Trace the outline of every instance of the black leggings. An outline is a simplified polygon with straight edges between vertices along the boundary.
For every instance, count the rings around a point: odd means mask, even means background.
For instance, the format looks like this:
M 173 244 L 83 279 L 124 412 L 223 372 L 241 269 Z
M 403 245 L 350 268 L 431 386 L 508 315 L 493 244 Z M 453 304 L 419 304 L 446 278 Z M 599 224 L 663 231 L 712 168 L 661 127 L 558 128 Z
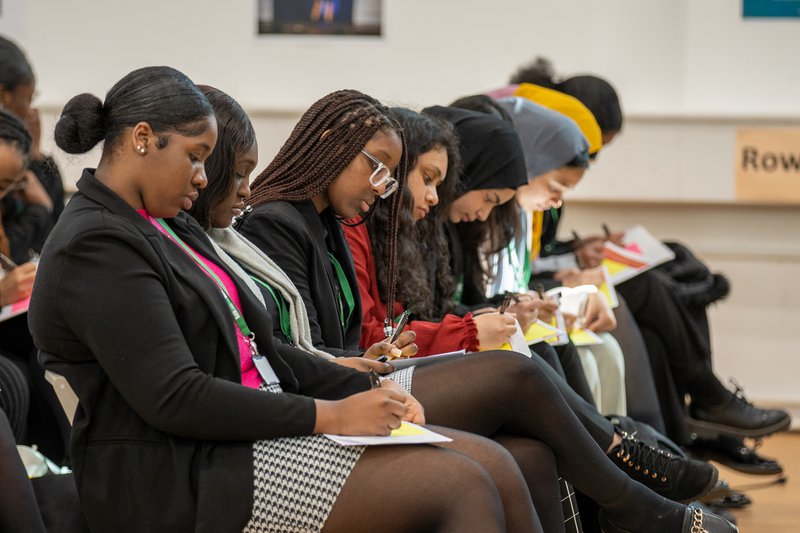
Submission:
M 648 527 L 650 532 L 672 527 L 681 520 L 684 508 L 657 495 L 642 485 L 632 480 L 609 459 L 576 417 L 546 371 L 547 365 L 533 364 L 530 358 L 511 352 L 485 352 L 456 357 L 419 366 L 415 371 L 412 392 L 424 407 L 428 423 L 450 427 L 484 436 L 509 435 L 541 441 L 551 449 L 555 457 L 559 473 L 579 490 L 599 504 L 618 526 L 636 530 Z M 665 524 L 648 522 L 654 515 L 663 515 Z
M 667 353 L 670 370 L 679 396 L 688 392 L 692 401 L 704 405 L 718 405 L 730 397 L 730 393 L 719 381 L 713 372 L 710 361 L 710 348 L 709 341 L 689 311 L 670 285 L 671 281 L 661 272 L 649 271 L 618 285 L 617 290 L 625 299 L 641 330 L 649 351 L 652 346 L 662 346 Z
M 639 421 L 647 423 L 660 432 L 664 433 L 666 428 L 662 414 L 649 353 L 641 332 L 623 297 L 618 295 L 619 305 L 614 311 L 618 327 L 611 333 L 619 344 L 624 355 L 625 369 L 625 381 L 628 416 Z

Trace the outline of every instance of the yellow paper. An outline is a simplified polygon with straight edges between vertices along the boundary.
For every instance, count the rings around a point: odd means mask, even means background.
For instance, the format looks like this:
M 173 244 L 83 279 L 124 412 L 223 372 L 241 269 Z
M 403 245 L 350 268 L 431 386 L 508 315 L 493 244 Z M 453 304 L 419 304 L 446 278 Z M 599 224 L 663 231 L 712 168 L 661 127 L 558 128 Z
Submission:
M 579 328 L 574 328 L 569 334 L 571 341 L 577 346 L 587 346 L 601 344 L 604 342 L 593 332 Z
M 392 430 L 390 437 L 404 437 L 421 435 L 426 434 L 424 430 L 418 426 L 411 425 L 405 422 L 401 422 L 401 425 L 398 429 Z
M 538 320 L 530 325 L 525 334 L 525 339 L 529 344 L 533 344 L 554 336 L 558 336 L 558 332 L 553 330 L 543 323 Z
M 609 274 L 613 276 L 618 273 L 632 268 L 631 266 L 615 261 L 605 258 L 607 259 L 603 259 L 602 264 L 607 267 Z
M 604 282 L 597 288 L 605 298 L 610 308 L 614 309 L 619 306 L 619 302 L 615 288 L 611 280 L 609 271 L 606 265 L 601 265 Z

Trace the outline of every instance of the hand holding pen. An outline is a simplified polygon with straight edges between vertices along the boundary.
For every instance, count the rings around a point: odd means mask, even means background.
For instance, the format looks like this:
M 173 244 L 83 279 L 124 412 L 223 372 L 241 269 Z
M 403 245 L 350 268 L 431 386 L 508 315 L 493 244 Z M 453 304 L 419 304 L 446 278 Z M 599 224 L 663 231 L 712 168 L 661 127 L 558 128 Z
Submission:
M 6 272 L 5 276 L 0 279 L 0 305 L 7 305 L 27 298 L 31 293 L 36 274 L 37 266 L 36 264 L 29 262 L 20 266 L 16 266 Z M 11 264 L 14 264 L 12 260 Z
M 382 362 L 390 361 L 393 359 L 403 357 L 413 357 L 418 351 L 418 347 L 414 342 L 416 338 L 416 334 L 412 331 L 403 331 L 410 317 L 410 310 L 406 310 L 400 315 L 397 325 L 393 327 L 390 335 L 384 340 L 373 345 L 365 352 L 364 357 L 370 358 Z

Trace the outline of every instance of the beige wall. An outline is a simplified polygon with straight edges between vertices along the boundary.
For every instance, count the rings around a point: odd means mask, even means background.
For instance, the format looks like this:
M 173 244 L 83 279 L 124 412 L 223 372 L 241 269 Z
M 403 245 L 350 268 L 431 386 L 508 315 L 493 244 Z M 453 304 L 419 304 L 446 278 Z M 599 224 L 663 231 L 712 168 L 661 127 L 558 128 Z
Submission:
M 604 153 L 573 196 L 575 200 L 607 200 L 609 204 L 572 206 L 563 227 L 589 233 L 603 222 L 619 227 L 642 222 L 658 235 L 684 240 L 715 268 L 725 271 L 733 280 L 733 296 L 712 312 L 716 361 L 721 376 L 736 375 L 755 399 L 800 402 L 800 358 L 794 334 L 800 321 L 796 277 L 800 270 L 800 210 L 793 208 L 724 207 L 734 198 L 733 149 L 737 126 L 800 125 L 800 79 L 796 65 L 800 34 L 795 21 L 742 21 L 740 3 L 727 0 L 572 0 L 568 1 L 508 0 L 490 9 L 485 1 L 384 0 L 385 35 L 379 39 L 276 37 L 255 36 L 256 1 L 222 3 L 217 0 L 142 0 L 134 4 L 117 0 L 14 0 L 3 3 L 0 32 L 18 39 L 25 46 L 39 76 L 38 101 L 43 108 L 44 147 L 56 155 L 69 189 L 83 166 L 96 166 L 98 152 L 75 158 L 53 149 L 51 131 L 59 110 L 70 96 L 86 90 L 101 95 L 126 72 L 146 64 L 170 64 L 185 71 L 195 80 L 219 86 L 241 101 L 253 118 L 261 148 L 259 169 L 277 151 L 299 115 L 314 99 L 331 90 L 354 86 L 391 103 L 422 107 L 502 84 L 515 67 L 539 53 L 550 57 L 562 73 L 598 72 L 612 80 L 621 94 L 628 121 L 623 135 Z M 678 201 L 660 205 L 641 201 Z M 715 205 L 686 205 L 701 200 Z

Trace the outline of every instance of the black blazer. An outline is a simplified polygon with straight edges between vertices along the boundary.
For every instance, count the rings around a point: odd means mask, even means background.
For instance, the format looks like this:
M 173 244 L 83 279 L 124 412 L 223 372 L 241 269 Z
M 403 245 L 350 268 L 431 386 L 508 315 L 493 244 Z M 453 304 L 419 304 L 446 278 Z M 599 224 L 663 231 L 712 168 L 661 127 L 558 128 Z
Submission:
M 255 208 L 238 224 L 237 229 L 283 269 L 297 288 L 307 308 L 313 345 L 336 356 L 361 355 L 359 344 L 361 330 L 361 306 L 356 275 L 350 250 L 338 221 L 330 208 L 318 214 L 311 201 L 294 202 L 276 201 L 263 204 Z M 343 329 L 340 320 L 338 302 L 339 282 L 328 255 L 329 251 L 334 254 L 340 263 L 353 293 L 355 304 L 348 327 Z
M 271 320 L 260 303 L 215 254 L 200 226 L 184 213 L 167 222 L 188 245 L 226 270 L 238 286 L 244 317 L 255 334 L 260 351 L 269 359 L 286 393 L 272 394 L 242 386 L 238 348 L 231 314 L 217 287 L 180 248 L 170 241 L 112 191 L 95 179 L 92 171 L 85 171 L 78 185 L 79 191 L 65 209 L 43 251 L 29 313 L 29 323 L 43 366 L 65 376 L 81 400 L 72 431 L 72 460 L 84 512 L 93 531 L 138 532 L 240 531 L 251 514 L 253 489 L 252 441 L 313 433 L 315 408 L 312 397 L 335 400 L 371 388 L 367 375 L 333 364 L 286 345 L 273 345 Z

